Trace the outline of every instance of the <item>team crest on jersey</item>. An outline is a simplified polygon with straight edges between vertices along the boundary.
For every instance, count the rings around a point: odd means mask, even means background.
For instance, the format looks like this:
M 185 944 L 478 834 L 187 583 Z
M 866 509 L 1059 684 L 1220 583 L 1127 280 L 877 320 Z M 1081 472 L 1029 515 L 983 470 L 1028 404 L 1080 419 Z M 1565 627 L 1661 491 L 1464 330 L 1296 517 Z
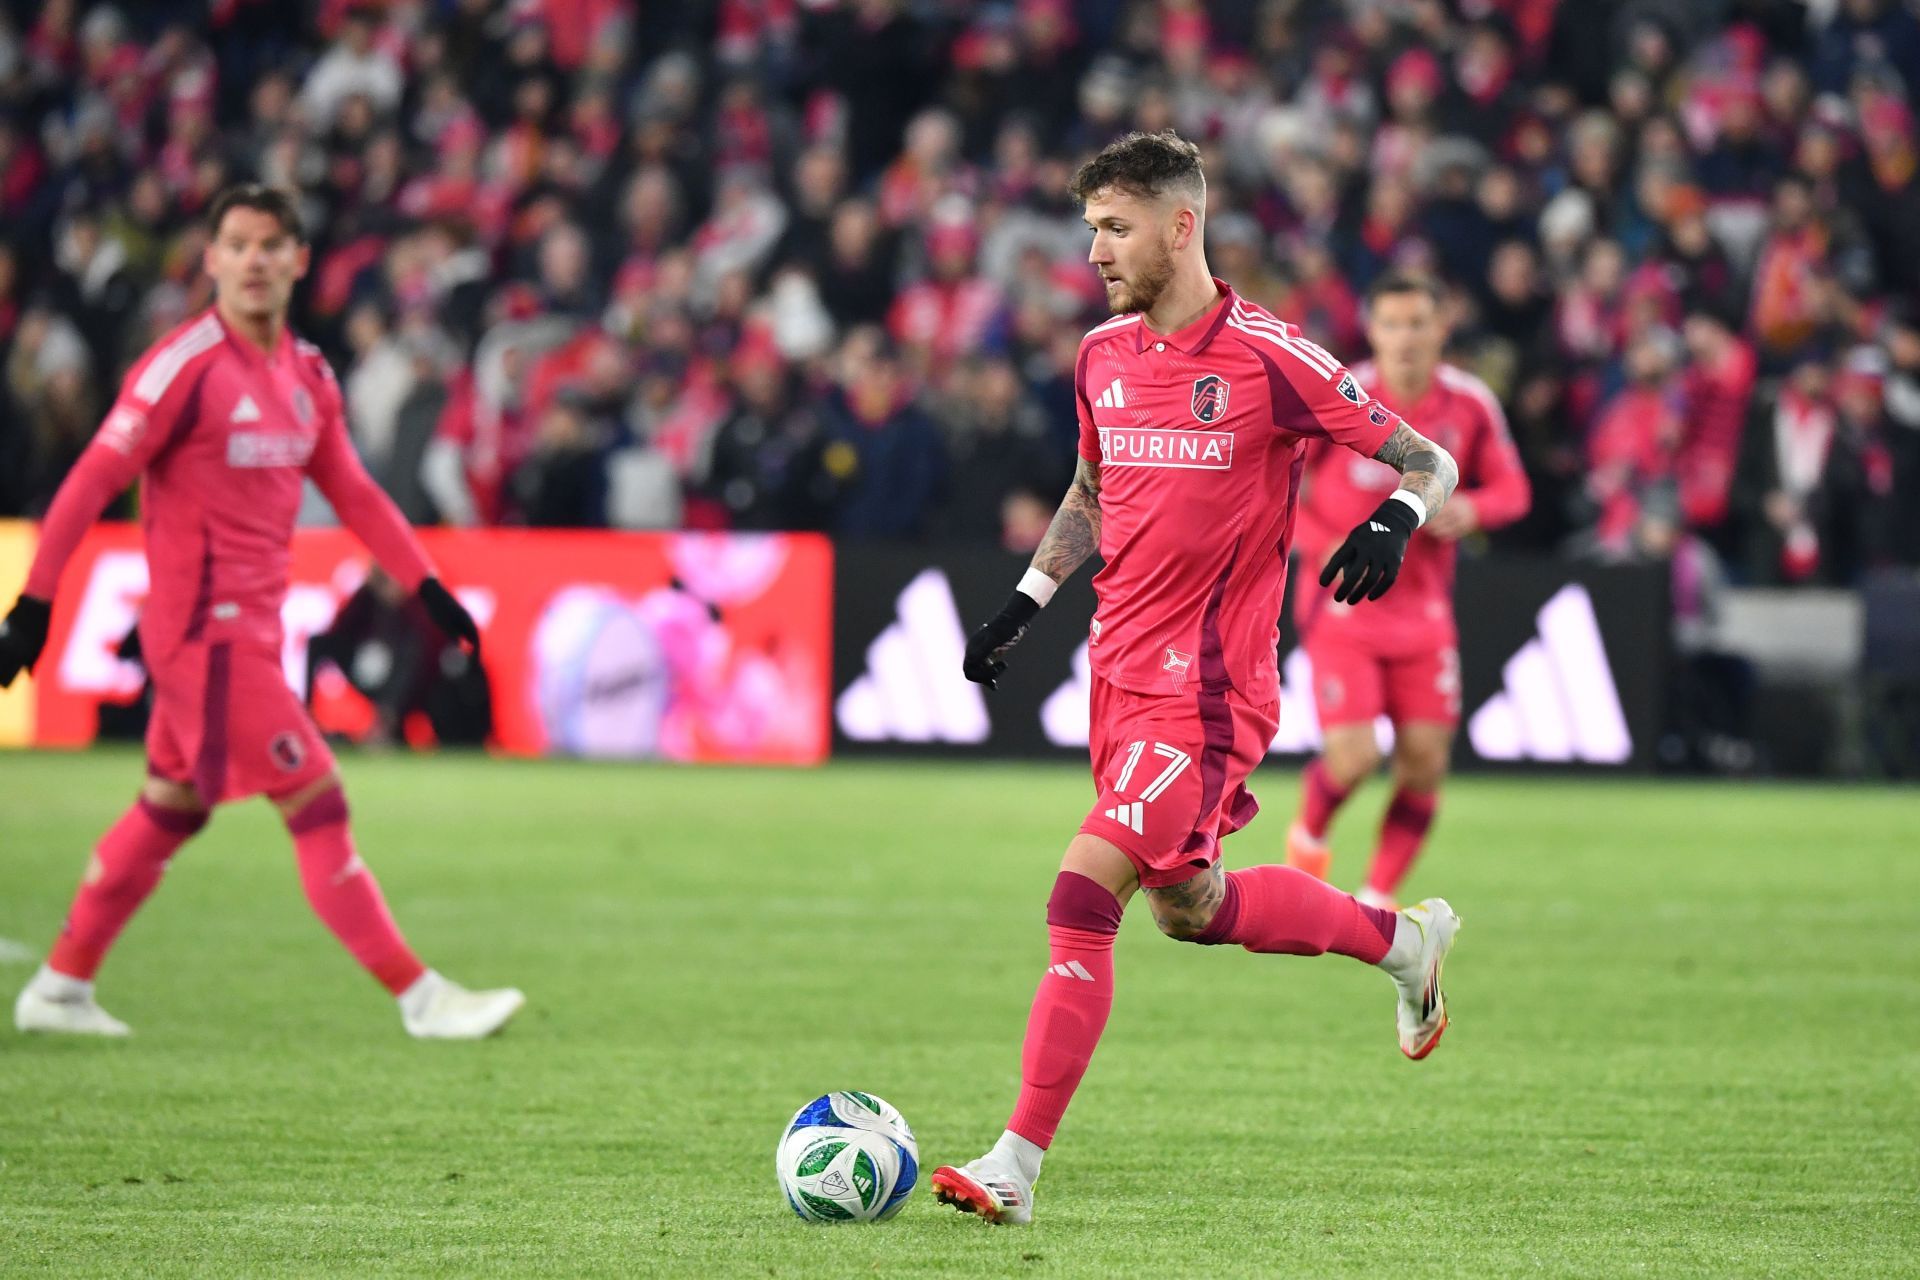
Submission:
M 273 738 L 269 745 L 269 752 L 276 766 L 285 772 L 293 772 L 303 764 L 305 759 L 305 748 L 298 735 L 289 731 L 280 734 Z
M 1376 403 L 1369 411 L 1368 416 L 1370 422 L 1377 426 L 1387 426 L 1389 421 L 1389 416 L 1385 410 Z
M 1194 381 L 1190 404 L 1194 417 L 1203 424 L 1213 424 L 1226 415 L 1230 385 L 1225 379 L 1216 374 L 1206 374 Z
M 310 395 L 304 386 L 294 388 L 291 399 L 296 418 L 302 427 L 311 425 L 314 418 L 314 405 Z
M 1348 372 L 1343 374 L 1337 388 L 1341 395 L 1356 405 L 1366 403 L 1367 396 L 1352 374 Z

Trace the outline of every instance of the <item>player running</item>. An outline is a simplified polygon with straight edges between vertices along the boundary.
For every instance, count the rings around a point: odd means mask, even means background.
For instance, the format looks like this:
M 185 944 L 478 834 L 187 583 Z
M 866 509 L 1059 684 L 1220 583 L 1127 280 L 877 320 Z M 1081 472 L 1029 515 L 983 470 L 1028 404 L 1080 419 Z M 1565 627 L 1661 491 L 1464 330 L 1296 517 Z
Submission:
M 151 583 L 139 630 L 156 697 L 147 738 L 148 777 L 137 801 L 100 840 L 59 939 L 14 1006 L 19 1030 L 125 1036 L 130 1029 L 94 1002 L 93 977 L 119 932 L 157 885 L 171 856 L 207 822 L 212 806 L 264 792 L 277 806 L 292 837 L 306 894 L 315 912 L 356 959 L 397 998 L 405 1030 L 421 1038 L 479 1038 L 498 1030 L 524 1003 L 519 990 L 467 991 L 420 963 L 399 932 L 350 835 L 347 805 L 331 751 L 282 677 L 280 609 L 287 587 L 290 543 L 305 477 L 310 477 L 385 568 L 419 598 L 437 625 L 479 653 L 475 621 L 442 585 L 399 512 L 365 473 L 348 436 L 340 390 L 320 351 L 292 335 L 285 322 L 291 291 L 308 268 L 309 252 L 292 200 L 267 186 L 244 185 L 223 192 L 212 207 L 204 268 L 215 283 L 215 306 L 163 338 L 134 365 L 94 440 L 55 495 L 24 591 L 0 628 L 0 688 L 36 662 L 46 642 L 55 588 L 68 557 L 111 499 L 144 473 L 142 519 Z
M 1039 1166 L 1104 1029 L 1113 998 L 1112 946 L 1126 902 L 1141 888 L 1162 931 L 1178 940 L 1268 953 L 1349 955 L 1384 968 L 1396 983 L 1399 1047 L 1416 1060 L 1432 1051 L 1447 1023 L 1440 973 L 1459 921 L 1439 898 L 1398 913 L 1368 906 L 1296 869 L 1267 865 L 1222 873 L 1217 841 L 1250 821 L 1258 807 L 1244 783 L 1274 737 L 1278 722 L 1277 628 L 1296 498 L 1308 443 L 1328 439 L 1396 468 L 1401 485 L 1355 528 L 1324 571 L 1342 600 L 1375 599 L 1393 584 L 1413 531 L 1441 509 L 1457 477 L 1451 456 L 1368 397 L 1334 358 L 1209 274 L 1203 247 L 1204 178 L 1197 148 L 1171 133 L 1129 135 L 1104 148 L 1073 179 L 1113 318 L 1083 339 L 1075 371 L 1080 437 L 1078 472 L 1026 574 L 1002 611 L 968 639 L 965 676 L 992 687 L 1010 651 L 1057 588 L 1098 548 L 1104 558 L 1091 630 L 1091 760 L 1098 797 L 1065 854 L 1047 907 L 1050 961 L 1034 999 L 1022 1055 L 1022 1088 L 1004 1134 L 989 1153 L 960 1168 L 938 1167 L 930 1179 L 939 1200 L 995 1221 L 1029 1222 Z
M 1440 360 L 1447 336 L 1437 288 L 1423 277 L 1394 271 L 1379 278 L 1368 291 L 1368 337 L 1376 359 L 1353 370 L 1363 390 L 1389 409 L 1411 418 L 1459 460 L 1463 486 L 1411 543 L 1395 591 L 1378 606 L 1359 612 L 1324 591 L 1296 593 L 1296 622 L 1313 669 L 1315 702 L 1323 734 L 1323 752 L 1304 771 L 1300 815 L 1288 830 L 1287 863 L 1325 880 L 1330 869 L 1327 829 L 1339 806 L 1381 762 L 1373 725 L 1383 713 L 1394 723 L 1393 794 L 1359 901 L 1391 909 L 1434 819 L 1460 713 L 1460 671 L 1452 595 L 1458 539 L 1521 519 L 1530 505 L 1530 485 L 1496 398 L 1479 379 Z M 1307 565 L 1321 563 L 1345 530 L 1399 481 L 1393 469 L 1316 443 L 1309 450 L 1297 541 Z

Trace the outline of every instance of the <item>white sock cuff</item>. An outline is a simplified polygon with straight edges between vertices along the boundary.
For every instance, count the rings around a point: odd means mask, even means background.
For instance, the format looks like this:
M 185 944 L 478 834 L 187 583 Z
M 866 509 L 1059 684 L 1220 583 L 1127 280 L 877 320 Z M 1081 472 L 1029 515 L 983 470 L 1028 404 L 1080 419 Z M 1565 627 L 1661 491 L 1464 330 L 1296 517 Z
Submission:
M 1045 1150 L 1024 1137 L 1009 1130 L 1005 1130 L 989 1155 L 1014 1166 L 1030 1184 L 1038 1177 Z
M 443 980 L 436 970 L 428 968 L 396 998 L 403 1013 L 409 1016 L 417 1015 L 424 1007 Z
M 43 963 L 29 984 L 44 998 L 59 1000 L 71 1000 L 90 996 L 94 985 L 92 981 L 61 973 Z

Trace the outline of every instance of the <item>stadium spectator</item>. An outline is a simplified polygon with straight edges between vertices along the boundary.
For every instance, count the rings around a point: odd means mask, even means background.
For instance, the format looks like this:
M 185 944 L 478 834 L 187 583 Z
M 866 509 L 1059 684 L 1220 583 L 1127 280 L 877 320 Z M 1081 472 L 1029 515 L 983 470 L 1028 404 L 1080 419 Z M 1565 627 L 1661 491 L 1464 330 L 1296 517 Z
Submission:
M 909 375 L 899 354 L 878 337 L 855 333 L 843 354 L 843 384 L 829 396 L 826 414 L 828 443 L 824 457 L 825 470 L 841 487 L 834 518 L 834 531 L 848 536 L 874 538 L 914 538 L 926 533 L 933 510 L 944 491 L 947 457 L 938 427 L 914 402 Z

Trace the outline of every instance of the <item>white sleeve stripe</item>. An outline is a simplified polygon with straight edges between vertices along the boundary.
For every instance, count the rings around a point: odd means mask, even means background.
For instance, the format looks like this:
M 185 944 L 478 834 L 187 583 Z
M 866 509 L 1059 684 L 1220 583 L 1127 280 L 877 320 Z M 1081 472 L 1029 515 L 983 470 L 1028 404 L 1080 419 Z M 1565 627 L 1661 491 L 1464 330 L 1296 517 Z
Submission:
M 1257 336 L 1292 355 L 1327 380 L 1331 380 L 1334 370 L 1329 370 L 1316 361 L 1313 357 L 1299 349 L 1283 336 L 1274 334 L 1270 331 L 1253 328 L 1229 317 L 1227 325 L 1251 336 Z
M 1284 323 L 1241 312 L 1237 316 L 1245 325 L 1271 332 L 1284 343 L 1297 349 L 1317 363 L 1326 365 L 1331 372 L 1339 369 L 1339 361 L 1323 348 L 1301 335 L 1289 332 Z
M 1296 338 L 1284 330 L 1263 326 L 1259 320 L 1247 319 L 1229 323 L 1249 334 L 1263 334 L 1295 355 L 1302 361 L 1330 380 L 1340 369 L 1340 362 L 1303 338 Z
M 220 325 L 214 316 L 208 315 L 159 351 L 132 388 L 134 397 L 149 405 L 156 404 L 189 361 L 221 341 Z
M 1088 332 L 1088 336 L 1100 333 L 1139 321 L 1141 317 L 1138 313 L 1131 313 L 1112 319 L 1097 326 Z
M 1304 338 L 1291 335 L 1277 321 L 1268 321 L 1243 313 L 1239 313 L 1229 318 L 1228 324 L 1250 333 L 1263 333 L 1319 371 L 1330 380 L 1339 370 L 1339 363 L 1331 354 Z

